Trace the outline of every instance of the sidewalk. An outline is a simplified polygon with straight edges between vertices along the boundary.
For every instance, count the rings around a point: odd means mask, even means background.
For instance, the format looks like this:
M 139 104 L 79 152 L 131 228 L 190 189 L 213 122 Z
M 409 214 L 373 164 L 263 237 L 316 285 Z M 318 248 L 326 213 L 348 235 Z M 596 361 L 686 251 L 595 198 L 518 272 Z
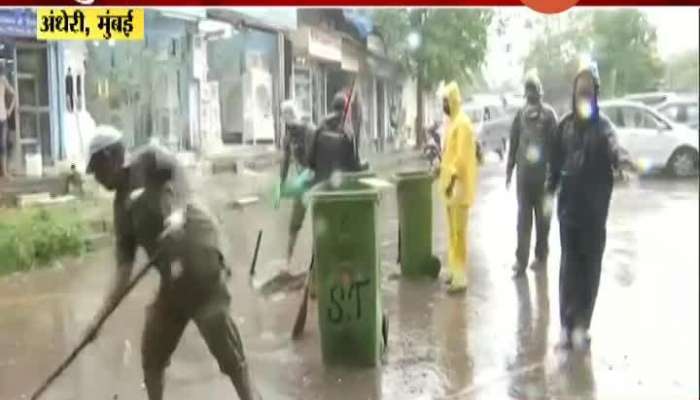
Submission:
M 190 153 L 180 153 L 179 157 L 184 165 L 199 169 L 205 173 L 218 174 L 228 172 L 238 173 L 244 169 L 248 169 L 256 171 L 262 171 L 279 165 L 283 158 L 283 151 L 272 145 L 257 146 L 247 145 L 239 145 L 235 146 L 227 145 L 215 154 L 208 155 L 199 160 L 195 160 L 195 156 Z M 373 169 L 381 168 L 408 161 L 414 161 L 421 156 L 420 151 L 412 148 L 398 150 L 388 149 L 382 153 L 366 149 L 361 152 L 361 159 L 368 162 Z

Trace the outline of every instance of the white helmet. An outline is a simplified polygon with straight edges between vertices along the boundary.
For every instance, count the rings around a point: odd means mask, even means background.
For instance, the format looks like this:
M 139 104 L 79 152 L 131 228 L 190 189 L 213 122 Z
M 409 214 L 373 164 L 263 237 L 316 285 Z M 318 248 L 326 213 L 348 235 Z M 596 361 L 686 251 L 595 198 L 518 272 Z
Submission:
M 93 164 L 92 166 L 93 157 L 105 149 L 113 145 L 122 143 L 122 133 L 113 127 L 106 125 L 101 125 L 95 128 L 95 134 L 89 144 L 88 153 L 88 164 L 86 170 L 88 174 L 93 172 Z

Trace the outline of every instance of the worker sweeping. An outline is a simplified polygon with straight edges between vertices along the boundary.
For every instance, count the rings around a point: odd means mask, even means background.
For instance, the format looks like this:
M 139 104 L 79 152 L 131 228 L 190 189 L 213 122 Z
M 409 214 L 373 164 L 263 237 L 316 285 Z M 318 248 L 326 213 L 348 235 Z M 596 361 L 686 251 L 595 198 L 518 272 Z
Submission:
M 143 247 L 150 257 L 158 260 L 155 265 L 161 276 L 160 286 L 155 300 L 148 308 L 142 340 L 142 359 L 145 384 L 149 400 L 163 400 L 164 372 L 188 322 L 194 322 L 223 373 L 229 376 L 241 400 L 259 399 L 255 391 L 244 354 L 240 335 L 229 313 L 230 295 L 225 281 L 229 275 L 220 249 L 218 230 L 212 217 L 192 201 L 182 169 L 172 154 L 155 147 L 146 147 L 131 156 L 127 163 L 124 145 L 120 133 L 113 128 L 100 126 L 90 144 L 87 171 L 106 189 L 115 193 L 113 204 L 117 267 L 113 285 L 95 321 L 100 321 L 129 285 L 137 247 Z M 92 340 L 97 334 L 99 324 L 95 323 Z
M 461 97 L 458 85 L 454 82 L 450 82 L 444 89 L 442 96 L 443 110 L 448 119 L 444 136 L 446 141 L 440 168 L 440 188 L 447 206 L 447 215 L 449 230 L 448 280 L 449 284 L 448 292 L 458 292 L 466 290 L 467 284 L 467 245 L 466 241 L 469 209 L 474 203 L 477 179 L 477 160 L 474 130 L 471 122 L 461 109 Z

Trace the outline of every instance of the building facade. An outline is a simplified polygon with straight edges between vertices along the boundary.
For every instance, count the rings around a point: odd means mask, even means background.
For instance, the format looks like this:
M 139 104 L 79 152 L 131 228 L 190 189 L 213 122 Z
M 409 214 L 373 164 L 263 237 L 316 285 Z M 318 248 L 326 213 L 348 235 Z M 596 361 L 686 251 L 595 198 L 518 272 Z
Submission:
M 58 106 L 60 86 L 58 68 L 59 57 L 57 44 L 36 40 L 36 15 L 34 10 L 17 8 L 0 10 L 0 61 L 6 72 L 6 78 L 16 93 L 17 108 L 7 118 L 9 152 L 8 153 L 8 170 L 16 175 L 26 173 L 27 160 L 40 160 L 39 165 L 50 167 L 59 159 L 62 151 Z

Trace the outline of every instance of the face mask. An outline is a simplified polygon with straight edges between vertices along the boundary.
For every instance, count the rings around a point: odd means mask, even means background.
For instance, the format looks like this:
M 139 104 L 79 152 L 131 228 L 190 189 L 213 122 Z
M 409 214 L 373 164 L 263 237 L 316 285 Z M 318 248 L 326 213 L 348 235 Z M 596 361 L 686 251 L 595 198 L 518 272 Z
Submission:
M 593 113 L 593 102 L 591 98 L 583 97 L 577 101 L 576 105 L 576 109 L 577 115 L 581 118 L 586 120 L 590 119 Z
M 539 101 L 539 95 L 533 92 L 531 92 L 526 95 L 526 99 L 529 104 L 533 105 L 538 103 Z

